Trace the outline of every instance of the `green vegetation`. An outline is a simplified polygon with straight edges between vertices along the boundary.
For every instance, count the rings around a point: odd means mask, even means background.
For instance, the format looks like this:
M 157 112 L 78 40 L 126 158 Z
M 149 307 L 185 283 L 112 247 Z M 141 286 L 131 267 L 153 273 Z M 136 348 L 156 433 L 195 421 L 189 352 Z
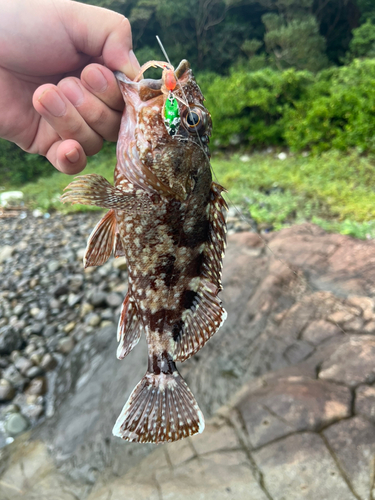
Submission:
M 375 157 L 363 157 L 354 150 L 345 155 L 337 151 L 326 152 L 318 156 L 293 156 L 281 161 L 274 153 L 264 154 L 253 154 L 245 161 L 243 156 L 235 155 L 228 159 L 215 154 L 212 163 L 215 179 L 227 188 L 229 201 L 241 206 L 245 212 L 249 210 L 250 214 L 260 227 L 278 229 L 286 225 L 308 221 L 315 222 L 327 230 L 335 231 L 362 238 L 369 234 L 375 237 L 375 201 L 375 190 L 371 188 L 374 175 Z M 95 208 L 78 205 L 62 205 L 58 198 L 72 178 L 56 172 L 47 179 L 40 179 L 35 183 L 26 185 L 23 191 L 29 206 L 46 210 L 57 209 L 65 213 L 86 210 L 95 210 Z M 95 172 L 105 177 L 112 183 L 115 163 L 113 153 L 106 151 L 91 159 L 85 173 Z
M 375 236 L 375 67 L 375 0 L 214 0 L 207 2 L 200 0 L 87 0 L 87 2 L 116 10 L 129 18 L 132 25 L 135 51 L 141 63 L 163 57 L 155 39 L 156 34 L 160 36 L 174 65 L 184 58 L 188 59 L 207 100 L 207 107 L 212 114 L 214 132 L 211 143 L 213 154 L 213 167 L 220 182 L 229 188 L 229 198 L 249 211 L 260 227 L 277 229 L 286 224 L 308 220 L 319 224 L 326 229 L 363 238 L 368 235 Z M 26 154 L 12 144 L 0 140 L 0 187 L 23 189 L 29 206 L 66 211 L 89 209 L 81 206 L 62 206 L 58 198 L 71 178 L 55 172 L 45 160 Z M 90 161 L 85 172 L 97 172 L 112 181 L 115 162 L 113 147 L 108 147 Z M 258 153 L 270 146 L 292 152 L 283 162 L 277 155 Z M 240 161 L 243 151 L 251 153 L 249 161 Z M 147 76 L 156 77 L 161 71 L 152 70 Z

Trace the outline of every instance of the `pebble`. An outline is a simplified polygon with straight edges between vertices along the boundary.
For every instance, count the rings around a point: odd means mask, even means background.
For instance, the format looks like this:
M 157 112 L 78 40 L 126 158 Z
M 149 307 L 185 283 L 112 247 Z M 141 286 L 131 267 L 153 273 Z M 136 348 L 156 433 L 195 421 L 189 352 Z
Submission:
M 99 315 L 95 313 L 91 313 L 86 317 L 85 322 L 90 326 L 96 326 L 100 324 L 101 319 Z
M 12 413 L 10 415 L 6 421 L 4 426 L 6 431 L 10 436 L 14 436 L 23 432 L 28 428 L 29 424 L 25 417 L 22 414 L 18 413 Z
M 123 271 L 127 270 L 127 264 L 125 258 L 126 257 L 118 257 L 120 258 L 116 258 L 113 262 L 113 267 L 116 269 Z
M 26 373 L 33 365 L 32 361 L 24 357 L 20 356 L 14 363 L 14 365 L 17 369 L 22 375 L 25 375 Z
M 41 376 L 43 374 L 43 370 L 41 367 L 37 366 L 31 366 L 33 367 L 29 368 L 25 374 L 29 379 L 33 379 L 33 378 Z
M 93 291 L 89 296 L 89 302 L 95 307 L 97 307 L 104 306 L 106 303 L 107 294 L 101 291 Z
M 75 342 L 73 338 L 71 337 L 64 337 L 58 341 L 58 343 L 57 347 L 60 353 L 66 354 L 70 353 L 73 348 L 74 348 Z
M 14 251 L 14 247 L 9 245 L 5 245 L 5 246 L 0 247 L 0 263 L 2 263 L 11 257 Z
M 0 401 L 2 402 L 12 400 L 15 394 L 15 390 L 13 386 L 8 380 L 4 379 L 0 379 Z
M 57 362 L 55 358 L 49 353 L 46 353 L 43 357 L 40 363 L 40 366 L 43 370 L 48 371 L 52 370 L 57 366 Z
M 72 332 L 76 325 L 77 324 L 73 321 L 69 323 L 63 328 L 64 332 L 70 334 L 68 333 Z
M 47 338 L 51 337 L 56 333 L 57 329 L 58 328 L 54 325 L 48 325 L 44 328 L 43 333 L 44 337 L 48 337 Z
M 48 262 L 47 266 L 48 270 L 51 274 L 56 272 L 60 267 L 60 263 L 59 262 L 55 260 L 52 260 Z
M 122 304 L 123 300 L 123 299 L 119 294 L 113 292 L 106 295 L 106 301 L 109 307 L 115 308 Z
M 78 295 L 73 293 L 71 293 L 68 295 L 68 299 L 67 301 L 69 306 L 72 307 L 73 307 L 81 301 L 82 297 L 82 295 Z
M 37 396 L 45 394 L 47 387 L 46 381 L 45 377 L 40 376 L 38 377 L 33 379 L 27 387 L 25 391 L 25 394 L 30 395 L 35 395 Z
M 19 349 L 22 345 L 22 338 L 19 332 L 18 332 L 13 328 L 9 325 L 6 325 L 0 328 L 0 354 L 9 354 L 13 351 Z

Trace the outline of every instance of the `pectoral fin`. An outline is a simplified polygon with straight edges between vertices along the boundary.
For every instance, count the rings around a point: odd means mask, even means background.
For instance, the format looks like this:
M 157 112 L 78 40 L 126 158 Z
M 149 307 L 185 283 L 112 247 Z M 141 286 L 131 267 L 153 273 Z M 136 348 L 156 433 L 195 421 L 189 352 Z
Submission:
M 95 174 L 89 174 L 87 175 L 79 176 L 63 190 L 66 192 L 61 196 L 61 201 L 64 203 L 69 202 L 73 204 L 79 204 L 96 206 L 104 208 L 117 209 L 126 209 L 129 203 L 130 194 L 125 192 L 122 190 L 113 186 L 102 176 Z
M 110 256 L 114 247 L 116 227 L 116 219 L 114 210 L 110 210 L 97 224 L 91 234 L 88 241 L 84 258 L 84 267 L 97 266 L 104 264 Z

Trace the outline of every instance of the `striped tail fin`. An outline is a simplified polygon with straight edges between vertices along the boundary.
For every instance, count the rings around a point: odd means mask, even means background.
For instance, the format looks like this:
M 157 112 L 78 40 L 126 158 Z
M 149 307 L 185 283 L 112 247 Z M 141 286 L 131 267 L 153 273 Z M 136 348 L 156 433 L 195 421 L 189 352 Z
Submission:
M 126 440 L 145 443 L 150 442 L 155 444 L 178 440 L 204 431 L 204 418 L 193 395 L 185 382 L 178 372 L 174 370 L 173 374 L 156 374 L 148 372 L 134 389 L 117 420 L 113 430 L 113 434 Z

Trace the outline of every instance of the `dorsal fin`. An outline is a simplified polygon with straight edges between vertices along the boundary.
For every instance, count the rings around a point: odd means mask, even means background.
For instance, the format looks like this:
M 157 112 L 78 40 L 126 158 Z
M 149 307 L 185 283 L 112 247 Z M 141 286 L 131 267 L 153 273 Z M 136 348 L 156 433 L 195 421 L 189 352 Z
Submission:
M 209 221 L 209 238 L 203 251 L 202 274 L 200 278 L 193 307 L 185 311 L 182 316 L 182 321 L 178 331 L 173 333 L 176 344 L 174 356 L 175 360 L 184 361 L 200 350 L 211 337 L 221 326 L 227 317 L 227 313 L 221 306 L 221 301 L 217 295 L 222 288 L 221 283 L 222 263 L 226 241 L 226 225 L 223 210 L 228 208 L 221 194 L 224 188 L 212 182 Z
M 142 331 L 142 324 L 138 317 L 135 304 L 132 300 L 128 291 L 123 303 L 117 332 L 117 340 L 120 342 L 117 350 L 117 358 L 121 360 L 136 346 L 140 339 Z

